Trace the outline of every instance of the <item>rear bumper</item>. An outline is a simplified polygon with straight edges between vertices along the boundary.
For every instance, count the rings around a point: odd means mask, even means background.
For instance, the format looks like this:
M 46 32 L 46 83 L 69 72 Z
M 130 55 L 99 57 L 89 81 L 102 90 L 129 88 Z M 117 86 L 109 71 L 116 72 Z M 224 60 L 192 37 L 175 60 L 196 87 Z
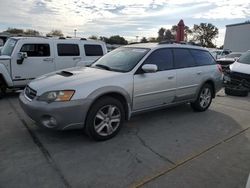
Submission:
M 84 127 L 84 123 L 91 101 L 86 99 L 84 100 L 75 100 L 67 102 L 57 102 L 49 103 L 35 100 L 31 101 L 30 101 L 24 96 L 23 92 L 22 92 L 19 97 L 20 104 L 25 113 L 40 126 L 52 129 L 60 130 L 71 129 L 79 129 Z M 47 121 L 52 121 L 53 119 L 54 124 L 47 123 L 49 122 Z

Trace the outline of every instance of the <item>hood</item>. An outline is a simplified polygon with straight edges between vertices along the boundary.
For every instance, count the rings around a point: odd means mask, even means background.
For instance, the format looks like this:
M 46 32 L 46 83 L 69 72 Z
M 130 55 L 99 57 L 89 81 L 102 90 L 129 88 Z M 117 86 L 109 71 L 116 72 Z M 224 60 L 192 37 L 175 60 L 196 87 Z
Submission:
M 230 66 L 230 70 L 233 72 L 237 72 L 246 74 L 250 74 L 250 64 L 246 64 L 240 63 L 236 61 L 236 62 L 231 65 Z
M 0 60 L 10 60 L 12 58 L 9 56 L 5 55 L 1 55 L 0 58 Z
M 216 62 L 222 65 L 227 65 L 231 64 L 235 62 L 235 58 L 219 58 L 221 59 L 217 59 Z
M 38 93 L 47 91 L 65 89 L 73 89 L 77 88 L 77 86 L 96 81 L 100 81 L 107 78 L 112 78 L 124 73 L 109 71 L 101 69 L 85 67 L 76 67 L 68 69 L 62 70 L 44 75 L 32 81 L 29 85 L 31 88 L 36 89 Z

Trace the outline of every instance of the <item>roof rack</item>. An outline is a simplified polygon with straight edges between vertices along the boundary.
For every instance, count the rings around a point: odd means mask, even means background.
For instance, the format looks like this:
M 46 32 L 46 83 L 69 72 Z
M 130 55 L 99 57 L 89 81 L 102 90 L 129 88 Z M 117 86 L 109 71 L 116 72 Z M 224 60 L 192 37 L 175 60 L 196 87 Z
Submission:
M 188 45 L 201 46 L 200 44 L 193 42 L 178 41 L 174 40 L 165 40 L 167 41 L 162 41 L 157 44 L 175 44 Z

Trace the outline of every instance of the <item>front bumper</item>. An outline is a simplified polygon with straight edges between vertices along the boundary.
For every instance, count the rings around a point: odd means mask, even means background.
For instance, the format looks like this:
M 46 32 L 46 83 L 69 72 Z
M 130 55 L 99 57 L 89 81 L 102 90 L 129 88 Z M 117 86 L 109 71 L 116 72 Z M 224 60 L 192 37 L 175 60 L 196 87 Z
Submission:
M 52 129 L 60 130 L 71 129 L 79 129 L 84 127 L 84 124 L 87 113 L 91 103 L 91 101 L 87 99 L 81 100 L 74 100 L 66 102 L 54 102 L 50 103 L 34 100 L 30 101 L 25 97 L 23 92 L 22 92 L 19 97 L 19 101 L 21 106 L 27 115 L 33 120 L 40 126 Z M 52 121 L 53 123 L 52 124 L 48 123 L 48 121 Z
M 224 76 L 223 81 L 224 86 L 231 87 L 235 87 L 244 88 L 250 91 L 250 76 L 249 74 L 245 74 L 236 72 L 232 72 L 228 71 L 229 72 L 226 72 Z

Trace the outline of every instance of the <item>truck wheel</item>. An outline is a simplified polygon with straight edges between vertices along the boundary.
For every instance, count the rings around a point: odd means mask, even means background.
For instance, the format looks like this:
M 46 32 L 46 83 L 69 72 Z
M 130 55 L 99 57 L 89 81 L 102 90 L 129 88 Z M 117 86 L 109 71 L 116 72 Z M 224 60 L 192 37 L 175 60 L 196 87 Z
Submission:
M 195 102 L 191 103 L 191 106 L 193 110 L 198 112 L 202 112 L 208 109 L 212 101 L 213 91 L 212 86 L 209 84 L 204 84 L 200 91 L 199 92 L 198 97 Z
M 234 96 L 239 96 L 244 97 L 248 96 L 248 90 L 244 88 L 230 87 L 225 87 L 225 92 L 227 95 Z
M 125 119 L 125 113 L 124 108 L 120 101 L 114 98 L 110 97 L 103 97 L 95 102 L 90 109 L 85 123 L 85 131 L 89 136 L 95 140 L 100 141 L 108 140 L 109 139 L 115 136 L 119 131 Z
M 0 82 L 0 99 L 1 99 L 5 96 L 6 90 L 6 85 L 5 84 L 1 82 L 1 79 Z

